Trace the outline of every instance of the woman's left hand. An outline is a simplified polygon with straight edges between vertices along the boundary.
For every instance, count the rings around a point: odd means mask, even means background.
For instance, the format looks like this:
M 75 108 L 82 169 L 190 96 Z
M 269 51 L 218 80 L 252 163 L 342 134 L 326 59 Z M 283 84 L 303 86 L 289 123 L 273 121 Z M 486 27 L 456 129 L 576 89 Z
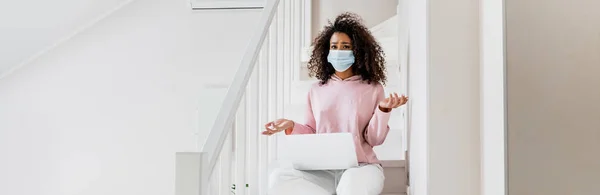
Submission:
M 390 94 L 390 96 L 379 103 L 379 108 L 381 111 L 388 112 L 395 108 L 397 108 L 407 103 L 408 99 L 409 98 L 404 95 L 403 95 L 399 97 L 397 93 L 392 93 L 394 94 Z

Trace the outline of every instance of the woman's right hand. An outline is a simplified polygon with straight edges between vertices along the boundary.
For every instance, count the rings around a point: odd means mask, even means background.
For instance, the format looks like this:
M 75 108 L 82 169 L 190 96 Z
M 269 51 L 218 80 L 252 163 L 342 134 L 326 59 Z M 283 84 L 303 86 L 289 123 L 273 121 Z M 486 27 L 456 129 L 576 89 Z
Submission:
M 294 127 L 294 123 L 292 120 L 284 119 L 278 119 L 276 120 L 265 124 L 265 131 L 262 132 L 263 135 L 267 135 L 269 136 L 279 132 L 283 131 L 287 129 L 290 129 Z

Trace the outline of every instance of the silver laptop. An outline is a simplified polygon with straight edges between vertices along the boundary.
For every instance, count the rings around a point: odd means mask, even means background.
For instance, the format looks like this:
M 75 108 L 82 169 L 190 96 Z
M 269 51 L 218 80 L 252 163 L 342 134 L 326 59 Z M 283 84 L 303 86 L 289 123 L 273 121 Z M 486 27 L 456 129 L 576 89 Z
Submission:
M 282 140 L 278 143 L 282 147 L 280 159 L 285 162 L 291 163 L 296 170 L 340 170 L 358 166 L 358 165 L 353 135 L 349 133 L 328 133 L 326 134 L 314 134 L 290 135 L 282 136 Z

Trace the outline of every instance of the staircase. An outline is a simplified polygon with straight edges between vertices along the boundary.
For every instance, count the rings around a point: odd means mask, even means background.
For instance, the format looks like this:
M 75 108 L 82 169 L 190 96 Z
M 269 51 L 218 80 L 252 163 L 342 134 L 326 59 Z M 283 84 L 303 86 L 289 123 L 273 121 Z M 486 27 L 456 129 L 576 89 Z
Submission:
M 403 151 L 407 149 L 407 138 L 405 122 L 405 110 L 402 108 L 393 114 L 389 124 L 391 129 L 385 144 L 374 149 L 382 161 L 382 165 L 384 169 L 384 173 L 386 178 L 382 195 L 407 195 L 407 172 L 405 160 L 384 160 L 390 158 L 397 158 L 394 156 L 385 156 L 381 155 L 393 152 L 401 152 L 401 159 L 406 159 Z M 402 92 L 406 91 L 403 87 L 400 71 L 399 57 L 398 23 L 397 16 L 394 16 L 375 26 L 370 29 L 373 35 L 379 42 L 386 54 L 386 58 L 388 75 L 388 84 L 385 88 L 386 92 Z M 398 150 L 398 147 L 402 148 L 402 151 Z M 387 145 L 391 143 L 393 145 Z
M 295 118 L 291 113 L 302 113 L 295 111 L 305 101 L 296 101 L 296 97 L 305 97 L 308 84 L 315 81 L 301 79 L 304 73 L 302 68 L 305 64 L 302 51 L 308 51 L 306 45 L 310 45 L 310 18 L 311 0 L 288 1 L 276 0 L 267 0 L 260 20 L 249 43 L 240 65 L 230 85 L 212 84 L 203 89 L 206 96 L 212 99 L 221 99 L 221 102 L 207 102 L 203 105 L 199 105 L 200 110 L 215 110 L 219 113 L 199 112 L 198 116 L 202 122 L 197 133 L 198 143 L 197 152 L 181 152 L 176 154 L 176 170 L 175 195 L 266 195 L 269 165 L 277 159 L 277 136 L 261 136 L 262 124 L 277 118 Z M 394 17 L 371 29 L 386 51 L 388 64 L 388 82 L 387 91 L 402 91 L 398 71 L 397 54 L 397 41 L 394 30 Z M 388 160 L 384 157 L 383 165 L 386 178 L 383 194 L 406 194 L 406 168 L 404 160 Z M 391 130 L 387 141 L 388 147 L 375 148 L 377 153 L 398 153 L 402 155 L 400 159 L 404 159 L 405 133 L 403 120 L 404 112 L 397 112 L 397 119 L 390 123 Z M 294 93 L 303 93 L 299 96 Z
M 384 169 L 384 174 L 386 178 L 384 184 L 384 188 L 382 192 L 383 195 L 405 195 L 407 191 L 406 184 L 408 183 L 406 175 L 405 162 L 404 160 L 382 160 L 382 166 Z

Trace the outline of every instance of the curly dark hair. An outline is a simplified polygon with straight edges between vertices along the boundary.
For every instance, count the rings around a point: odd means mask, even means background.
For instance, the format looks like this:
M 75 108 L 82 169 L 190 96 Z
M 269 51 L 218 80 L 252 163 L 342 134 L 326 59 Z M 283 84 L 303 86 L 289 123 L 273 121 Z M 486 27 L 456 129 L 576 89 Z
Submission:
M 328 23 L 316 38 L 313 44 L 314 48 L 310 59 L 308 63 L 309 75 L 320 80 L 320 84 L 326 84 L 331 77 L 335 72 L 333 66 L 328 62 L 327 57 L 329 53 L 330 41 L 333 34 L 337 32 L 345 33 L 350 37 L 355 58 L 355 62 L 352 66 L 353 73 L 362 77 L 362 80 L 370 84 L 376 82 L 385 84 L 386 80 L 385 54 L 379 44 L 375 39 L 367 27 L 362 23 L 362 19 L 357 15 L 353 13 L 346 12 L 336 17 L 334 22 L 329 21 Z

